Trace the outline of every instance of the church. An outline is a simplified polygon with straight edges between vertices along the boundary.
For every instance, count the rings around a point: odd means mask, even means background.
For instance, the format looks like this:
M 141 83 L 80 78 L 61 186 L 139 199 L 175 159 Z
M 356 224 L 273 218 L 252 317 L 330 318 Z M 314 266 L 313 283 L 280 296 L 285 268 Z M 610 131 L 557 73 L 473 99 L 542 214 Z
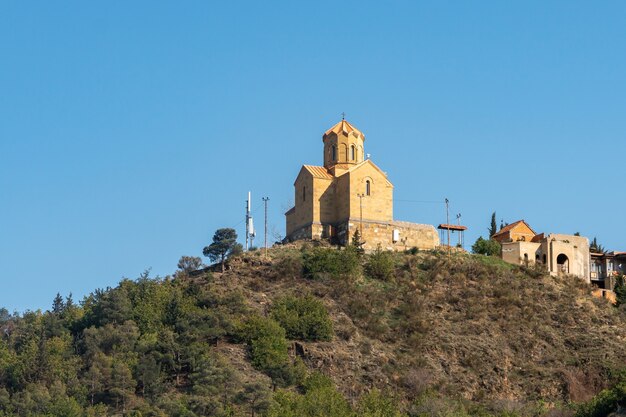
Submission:
M 364 147 L 365 135 L 344 119 L 324 133 L 322 138 L 323 146 L 323 166 L 303 165 L 294 183 L 294 196 L 295 206 L 286 212 L 286 242 L 304 239 L 326 239 L 337 244 L 346 245 L 350 243 L 355 231 L 359 230 L 364 250 L 372 250 L 378 247 L 387 250 L 405 250 L 415 247 L 419 249 L 433 249 L 439 246 L 439 237 L 433 225 L 418 224 L 393 220 L 393 185 L 387 176 L 367 155 Z

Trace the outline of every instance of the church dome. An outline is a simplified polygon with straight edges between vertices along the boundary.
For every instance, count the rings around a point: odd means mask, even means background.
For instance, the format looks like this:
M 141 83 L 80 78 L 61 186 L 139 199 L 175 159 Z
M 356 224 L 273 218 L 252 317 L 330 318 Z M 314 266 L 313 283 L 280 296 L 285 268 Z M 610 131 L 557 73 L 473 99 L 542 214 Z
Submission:
M 363 133 L 348 122 L 343 118 L 341 121 L 326 131 L 323 137 L 323 141 L 328 136 L 333 133 L 339 135 L 343 134 L 347 136 L 351 134 L 364 140 L 365 138 Z
M 323 136 L 324 150 L 324 167 L 328 169 L 335 167 L 339 169 L 346 169 L 351 165 L 357 164 L 364 161 L 364 134 L 344 119 L 325 132 Z

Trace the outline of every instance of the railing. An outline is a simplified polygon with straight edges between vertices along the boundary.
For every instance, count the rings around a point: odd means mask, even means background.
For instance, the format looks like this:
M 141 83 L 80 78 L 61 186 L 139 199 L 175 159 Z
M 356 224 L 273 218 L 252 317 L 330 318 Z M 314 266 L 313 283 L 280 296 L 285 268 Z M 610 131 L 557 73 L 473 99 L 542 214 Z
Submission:
M 591 271 L 590 274 L 590 279 L 593 280 L 601 281 L 606 279 L 608 275 L 601 271 Z

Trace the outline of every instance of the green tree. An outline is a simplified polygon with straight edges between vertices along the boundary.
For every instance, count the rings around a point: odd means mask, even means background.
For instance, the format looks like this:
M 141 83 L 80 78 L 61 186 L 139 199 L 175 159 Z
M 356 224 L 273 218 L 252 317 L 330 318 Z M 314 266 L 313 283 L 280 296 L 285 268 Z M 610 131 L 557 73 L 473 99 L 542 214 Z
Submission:
M 490 238 L 497 233 L 497 226 L 496 217 L 496 213 L 495 211 L 492 213 L 490 226 L 488 230 L 489 235 L 489 239 Z
M 157 354 L 153 351 L 152 354 L 142 355 L 139 360 L 136 371 L 137 375 L 137 379 L 140 384 L 143 397 L 154 398 L 162 392 L 161 367 L 157 360 Z
M 622 273 L 616 277 L 616 282 L 614 290 L 616 297 L 616 306 L 621 306 L 622 304 L 626 304 L 626 278 Z
M 495 240 L 491 239 L 485 240 L 480 236 L 472 246 L 472 252 L 476 254 L 480 254 L 490 256 L 499 256 L 501 251 L 501 247 L 500 243 Z
M 589 248 L 591 252 L 602 253 L 606 253 L 606 250 L 602 245 L 597 242 L 597 238 L 595 237 L 594 237 L 591 243 Z
M 221 228 L 216 231 L 213 237 L 213 242 L 208 246 L 203 249 L 204 256 L 208 257 L 212 262 L 219 261 L 223 273 L 225 269 L 225 261 L 227 257 L 240 249 L 240 245 L 236 243 L 237 235 L 235 230 L 231 228 Z
M 255 417 L 258 413 L 262 413 L 266 411 L 270 404 L 270 399 L 271 395 L 268 387 L 258 382 L 251 383 L 244 384 L 244 389 L 239 393 L 236 399 L 238 403 L 243 403 L 247 405 L 250 411 L 251 417 Z
M 246 321 L 242 327 L 240 333 L 245 342 L 249 345 L 249 349 L 252 365 L 256 368 L 265 372 L 271 377 L 276 385 L 290 385 L 292 378 L 288 353 L 288 343 L 285 330 L 279 323 L 272 319 L 258 316 L 253 316 Z
M 83 380 L 88 389 L 89 400 L 92 407 L 104 393 L 106 387 L 110 379 L 111 363 L 111 359 L 99 351 L 90 361 L 89 367 L 83 375 Z
M 321 301 L 312 296 L 308 295 L 303 297 L 286 296 L 276 301 L 271 309 L 271 317 L 279 323 L 284 328 L 289 339 L 293 339 L 311 341 L 330 341 L 333 334 L 333 327 L 327 309 Z
M 58 292 L 53 301 L 52 309 L 52 313 L 59 315 L 64 311 L 65 305 L 63 298 Z
M 200 257 L 186 256 L 182 256 L 179 260 L 177 266 L 181 272 L 189 273 L 195 271 L 203 267 L 202 260 Z
M 357 250 L 360 255 L 364 252 L 363 246 L 365 242 L 362 241 L 360 230 L 357 228 L 354 233 L 352 237 L 352 241 L 351 243 Z
M 130 367 L 124 361 L 115 359 L 112 364 L 110 386 L 109 392 L 116 399 L 116 408 L 121 409 L 122 413 L 125 414 L 130 401 L 133 397 L 135 385 L 135 380 L 133 379 Z

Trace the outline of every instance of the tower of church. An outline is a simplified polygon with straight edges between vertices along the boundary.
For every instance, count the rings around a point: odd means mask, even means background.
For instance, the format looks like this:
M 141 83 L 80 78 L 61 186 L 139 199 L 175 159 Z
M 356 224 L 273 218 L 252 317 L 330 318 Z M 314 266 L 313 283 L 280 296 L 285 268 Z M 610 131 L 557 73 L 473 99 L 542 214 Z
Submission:
M 364 145 L 365 135 L 361 132 L 344 119 L 325 132 L 322 139 L 324 146 L 324 167 L 329 170 L 333 171 L 340 170 L 344 171 L 355 165 L 364 161 Z

